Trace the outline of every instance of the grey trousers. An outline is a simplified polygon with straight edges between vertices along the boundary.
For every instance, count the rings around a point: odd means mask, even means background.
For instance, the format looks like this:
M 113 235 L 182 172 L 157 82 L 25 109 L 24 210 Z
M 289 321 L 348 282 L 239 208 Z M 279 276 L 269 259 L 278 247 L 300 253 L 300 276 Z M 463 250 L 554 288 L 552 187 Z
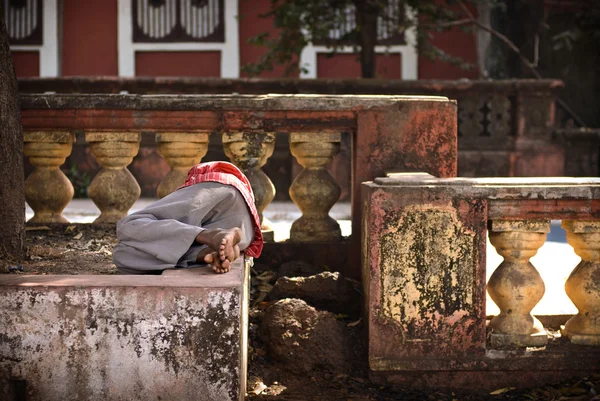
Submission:
M 253 240 L 254 233 L 253 220 L 244 198 L 234 187 L 218 183 L 204 182 L 178 190 L 138 211 L 124 218 L 117 223 L 117 238 L 119 242 L 114 248 L 113 261 L 122 274 L 139 274 L 150 273 L 176 267 L 187 267 L 199 265 L 196 261 L 197 254 L 208 246 L 195 243 L 196 236 L 204 229 L 227 229 L 238 227 L 243 233 L 239 244 L 240 250 L 246 249 Z

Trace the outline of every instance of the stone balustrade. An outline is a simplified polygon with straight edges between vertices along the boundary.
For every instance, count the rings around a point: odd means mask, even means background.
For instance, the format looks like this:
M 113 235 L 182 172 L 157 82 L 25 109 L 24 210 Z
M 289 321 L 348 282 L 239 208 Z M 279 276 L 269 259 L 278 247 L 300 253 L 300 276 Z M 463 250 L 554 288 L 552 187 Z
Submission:
M 304 168 L 292 184 L 290 188 L 290 197 L 299 207 L 303 214 L 301 218 L 295 221 L 291 228 L 290 236 L 291 240 L 303 242 L 318 241 L 335 241 L 341 239 L 341 231 L 338 223 L 328 215 L 329 210 L 334 206 L 341 193 L 340 187 L 332 176 L 325 168 L 333 159 L 339 151 L 341 136 L 339 132 L 322 132 L 320 133 L 292 133 L 290 137 L 290 143 L 292 154 Z
M 35 213 L 30 222 L 37 223 L 64 223 L 68 222 L 62 214 L 62 212 L 73 196 L 74 190 L 72 185 L 63 172 L 59 170 L 59 166 L 63 164 L 71 152 L 74 136 L 70 131 L 52 130 L 43 131 L 29 130 L 24 132 L 24 153 L 35 168 L 34 172 L 26 179 L 24 188 L 26 201 L 31 206 Z
M 73 195 L 73 188 L 59 168 L 69 153 L 77 131 L 102 168 L 90 186 L 90 196 L 103 213 L 95 223 L 113 223 L 125 214 L 139 195 L 139 185 L 127 169 L 138 152 L 142 132 L 151 132 L 171 171 L 160 183 L 158 196 L 165 196 L 184 182 L 186 169 L 203 159 L 212 138 L 221 137 L 226 156 L 250 177 L 256 196 L 257 207 L 262 213 L 274 197 L 273 183 L 262 169 L 274 150 L 275 132 L 288 132 L 290 153 L 303 168 L 290 188 L 290 195 L 303 214 L 292 226 L 290 242 L 265 245 L 266 258 L 288 256 L 291 249 L 324 265 L 332 256 L 343 274 L 356 277 L 362 273 L 370 371 L 373 381 L 431 386 L 471 387 L 475 381 L 496 388 L 519 382 L 531 386 L 531 379 L 547 381 L 595 370 L 599 359 L 600 331 L 600 179 L 476 179 L 454 178 L 457 170 L 457 103 L 439 97 L 349 96 L 148 96 L 126 95 L 25 95 L 21 97 L 26 154 L 36 169 L 27 182 L 27 199 L 35 212 L 34 222 L 66 222 L 60 213 Z M 566 282 L 565 292 L 580 311 L 565 323 L 561 334 L 571 343 L 568 350 L 544 349 L 549 337 L 542 318 L 531 313 L 544 291 L 544 283 L 530 259 L 545 241 L 551 219 L 562 220 L 569 242 L 582 260 Z M 326 169 L 339 152 L 342 133 L 350 134 L 352 147 L 352 236 L 345 249 L 337 222 L 328 213 L 340 194 L 339 185 Z M 486 285 L 486 234 L 504 259 Z M 501 311 L 487 323 L 485 287 Z M 372 180 L 388 171 L 425 171 L 429 173 L 398 173 Z M 269 222 L 263 219 L 262 227 L 268 234 Z M 498 117 L 498 128 L 506 122 Z
M 596 176 L 598 171 L 598 135 L 578 135 L 559 138 L 554 134 L 556 109 L 555 97 L 564 84 L 558 80 L 517 79 L 497 80 L 433 80 L 319 79 L 233 79 L 150 77 L 66 77 L 62 78 L 19 78 L 19 90 L 23 93 L 42 93 L 50 91 L 58 93 L 117 93 L 154 94 L 256 94 L 273 93 L 296 94 L 308 93 L 315 94 L 412 95 L 445 96 L 458 102 L 458 173 L 462 176 L 482 177 L 491 176 Z M 341 183 L 344 188 L 348 183 Z
M 594 354 L 578 348 L 576 356 L 555 348 L 544 350 L 551 337 L 541 322 L 530 313 L 545 293 L 544 282 L 537 269 L 553 266 L 533 266 L 530 260 L 544 243 L 552 220 L 561 220 L 569 243 L 582 260 L 566 281 L 565 291 L 579 311 L 562 326 L 562 336 L 580 346 L 600 346 L 600 179 L 550 178 L 497 179 L 435 178 L 427 173 L 392 174 L 363 184 L 365 219 L 363 242 L 363 282 L 369 331 L 369 360 L 373 376 L 381 380 L 402 381 L 401 371 L 425 371 L 428 379 L 444 377 L 443 371 L 461 372 L 451 378 L 467 386 L 478 370 L 498 373 L 488 378 L 502 380 L 501 372 L 535 368 L 532 361 L 543 361 L 545 374 L 556 378 L 578 369 L 584 371 Z M 488 232 L 490 242 L 504 259 L 491 276 L 486 286 L 486 239 Z M 500 310 L 486 325 L 485 288 Z M 531 349 L 540 350 L 539 360 L 526 351 Z
M 303 214 L 291 227 L 291 241 L 299 243 L 339 243 L 342 239 L 339 225 L 328 213 L 340 197 L 340 186 L 326 168 L 339 152 L 343 132 L 351 135 L 353 144 L 352 177 L 353 232 L 360 232 L 361 213 L 359 195 L 360 182 L 374 178 L 386 169 L 403 170 L 423 169 L 447 178 L 456 175 L 456 103 L 443 97 L 282 95 L 174 96 L 37 94 L 21 96 L 22 120 L 25 132 L 25 154 L 37 170 L 27 179 L 27 201 L 35 212 L 34 223 L 67 222 L 60 213 L 73 196 L 73 187 L 59 168 L 69 154 L 77 132 L 102 168 L 93 178 L 87 193 L 102 212 L 94 224 L 113 224 L 126 215 L 140 195 L 140 187 L 128 169 L 138 153 L 143 133 L 153 133 L 159 151 L 171 169 L 158 185 L 157 196 L 164 197 L 183 184 L 188 170 L 206 156 L 210 141 L 221 139 L 226 157 L 246 174 L 252 185 L 266 240 L 273 240 L 272 225 L 262 214 L 275 197 L 275 186 L 262 169 L 273 153 L 277 131 L 289 134 L 290 161 L 293 156 L 303 168 L 289 189 L 290 195 Z M 348 275 L 359 276 L 358 235 L 351 239 L 355 245 L 348 247 Z M 334 253 L 324 248 L 314 256 Z
M 500 308 L 501 313 L 490 321 L 489 326 L 492 330 L 491 340 L 494 345 L 519 344 L 530 346 L 544 346 L 547 342 L 547 334 L 539 320 L 531 315 L 531 310 L 543 297 L 545 290 L 544 282 L 536 269 L 530 262 L 530 258 L 534 256 L 545 241 L 550 228 L 550 220 L 492 220 L 489 235 L 490 241 L 497 251 L 504 259 L 491 276 L 487 285 L 487 289 L 492 299 Z
M 269 157 L 273 154 L 275 141 L 275 134 L 271 132 L 229 132 L 223 133 L 222 140 L 226 156 L 230 159 L 232 163 L 239 167 L 247 177 L 253 189 L 257 211 L 261 222 L 261 227 L 265 240 L 274 241 L 274 233 L 271 223 L 263 214 L 264 210 L 273 199 L 275 195 L 275 187 L 269 178 L 261 169 L 266 163 Z
M 600 346 L 600 221 L 582 221 L 564 220 L 563 227 L 567 233 L 567 240 L 574 249 L 576 253 L 582 260 L 573 271 L 565 283 L 565 291 L 578 310 L 578 314 L 573 317 L 566 323 L 562 332 L 574 343 L 579 344 Z
M 159 151 L 168 163 L 171 169 L 160 183 L 157 189 L 158 198 L 162 198 L 175 190 L 185 182 L 188 171 L 195 165 L 199 163 L 206 154 L 208 149 L 209 133 L 162 132 L 156 134 L 156 139 Z
M 88 195 L 94 202 L 101 212 L 100 216 L 93 222 L 97 224 L 108 223 L 115 223 L 127 215 L 128 211 L 139 197 L 141 190 L 135 179 L 126 167 L 130 164 L 138 152 L 140 139 L 140 133 L 126 132 L 88 132 L 85 137 L 95 158 L 102 166 L 102 170 L 95 176 L 88 189 Z

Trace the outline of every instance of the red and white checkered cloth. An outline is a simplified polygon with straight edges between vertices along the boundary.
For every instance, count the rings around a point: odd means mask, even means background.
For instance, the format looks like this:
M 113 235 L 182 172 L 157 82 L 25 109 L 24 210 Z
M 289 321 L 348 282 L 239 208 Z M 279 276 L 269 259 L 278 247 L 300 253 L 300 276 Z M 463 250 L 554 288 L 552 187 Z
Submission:
M 193 167 L 189 170 L 187 178 L 185 182 L 179 189 L 203 182 L 215 182 L 235 187 L 243 196 L 252 215 L 254 226 L 254 238 L 252 242 L 244 252 L 249 256 L 254 257 L 259 257 L 262 251 L 264 242 L 260 226 L 260 222 L 257 210 L 255 205 L 253 192 L 250 184 L 246 176 L 234 165 L 230 163 L 217 161 L 218 162 L 211 162 L 201 163 Z

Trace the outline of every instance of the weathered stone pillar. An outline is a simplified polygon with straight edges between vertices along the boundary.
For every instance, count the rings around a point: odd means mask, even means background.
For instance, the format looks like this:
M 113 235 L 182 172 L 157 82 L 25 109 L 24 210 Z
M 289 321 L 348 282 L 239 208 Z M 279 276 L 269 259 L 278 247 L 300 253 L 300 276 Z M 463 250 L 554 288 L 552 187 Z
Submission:
M 567 280 L 565 286 L 566 293 L 578 309 L 578 314 L 571 318 L 565 325 L 562 333 L 574 343 L 579 344 L 600 346 L 600 221 L 563 221 L 562 226 L 566 230 L 568 243 L 574 248 L 576 254 L 583 259 L 575 268 Z
M 319 133 L 290 133 L 290 148 L 292 154 L 304 168 L 294 181 L 289 190 L 290 197 L 303 213 L 301 217 L 292 224 L 290 235 L 290 240 L 300 242 L 311 242 L 332 241 L 341 240 L 341 231 L 338 222 L 329 216 L 329 212 L 340 196 L 341 192 L 340 187 L 326 168 L 325 168 L 339 152 L 341 139 L 341 132 L 321 132 Z
M 35 223 L 69 223 L 61 213 L 73 197 L 74 191 L 72 184 L 59 167 L 71 153 L 75 138 L 73 134 L 67 131 L 25 131 L 24 136 L 24 153 L 29 159 L 35 170 L 26 180 L 24 184 L 25 198 L 35 213 L 30 222 Z
M 489 234 L 491 243 L 504 260 L 491 276 L 487 285 L 487 290 L 493 300 L 498 306 L 501 312 L 491 320 L 489 327 L 493 329 L 491 340 L 492 345 L 542 346 L 547 343 L 547 335 L 540 321 L 529 313 L 541 299 L 545 291 L 545 286 L 541 277 L 533 265 L 529 261 L 543 244 L 550 229 L 550 222 L 546 220 L 529 220 L 525 221 L 493 220 Z
M 88 189 L 88 195 L 100 210 L 101 214 L 93 223 L 97 224 L 110 223 L 115 223 L 126 215 L 128 211 L 139 197 L 141 190 L 135 179 L 126 167 L 130 164 L 138 151 L 141 134 L 132 132 L 88 132 L 85 136 L 86 140 L 90 145 L 91 150 L 97 160 L 103 167 L 101 171 L 97 173 Z
M 242 170 L 247 177 L 252 187 L 254 193 L 256 206 L 261 222 L 261 227 L 265 241 L 274 241 L 274 234 L 271 222 L 263 216 L 263 212 L 273 199 L 275 195 L 275 187 L 267 175 L 262 171 L 261 167 L 265 165 L 269 157 L 273 154 L 275 142 L 275 133 L 253 132 L 227 132 L 222 135 L 223 146 L 226 156 L 237 166 Z
M 555 116 L 555 108 L 556 94 L 561 86 L 558 82 L 547 83 L 537 82 L 539 83 L 528 84 L 518 90 L 514 112 L 516 133 L 514 145 L 515 149 L 511 153 L 510 160 L 512 175 L 525 177 L 544 176 L 564 176 L 565 156 L 564 147 L 555 140 L 553 135 Z
M 172 132 L 156 133 L 156 140 L 159 152 L 165 158 L 171 169 L 160 183 L 157 189 L 157 194 L 160 199 L 171 193 L 179 187 L 184 184 L 188 172 L 190 168 L 199 163 L 206 154 L 208 149 L 209 133 L 194 133 Z

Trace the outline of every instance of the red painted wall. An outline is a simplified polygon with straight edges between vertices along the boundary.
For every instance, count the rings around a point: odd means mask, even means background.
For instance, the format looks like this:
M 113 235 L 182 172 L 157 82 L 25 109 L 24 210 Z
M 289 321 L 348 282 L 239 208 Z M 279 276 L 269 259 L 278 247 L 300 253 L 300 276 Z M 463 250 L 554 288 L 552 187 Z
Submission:
M 432 43 L 446 53 L 453 56 L 462 58 L 464 62 L 472 64 L 473 68 L 470 70 L 466 70 L 454 65 L 439 60 L 431 61 L 422 56 L 419 56 L 418 79 L 448 79 L 450 80 L 464 78 L 478 78 L 476 46 L 475 38 L 473 34 L 467 33 L 454 29 L 454 30 L 433 35 Z
M 38 51 L 13 51 L 11 53 L 12 61 L 17 77 L 38 77 L 40 74 L 40 57 Z
M 63 12 L 62 25 L 63 31 L 62 54 L 62 76 L 91 75 L 118 75 L 118 17 L 117 0 L 63 0 Z
M 476 66 L 476 44 L 473 34 L 463 32 L 458 29 L 454 29 L 446 32 L 433 34 L 432 43 L 449 54 L 463 58 L 466 62 L 474 65 L 474 70 L 464 70 L 459 67 L 440 61 L 431 62 L 424 57 L 419 57 L 418 79 L 445 79 L 478 78 L 478 72 Z M 272 37 L 278 33 L 269 19 L 259 17 L 270 10 L 271 0 L 239 0 L 239 23 L 240 57 L 241 65 L 257 61 L 266 52 L 265 48 L 247 43 L 247 39 L 265 31 L 270 33 Z M 317 75 L 324 78 L 335 77 L 343 78 L 360 77 L 359 63 L 350 55 L 337 55 L 332 58 L 324 56 L 318 56 Z M 377 75 L 382 78 L 397 79 L 401 78 L 400 64 L 401 65 L 400 55 L 379 55 L 377 62 Z M 284 67 L 278 66 L 272 71 L 263 72 L 260 77 L 284 77 Z M 242 72 L 241 76 L 248 76 Z
M 107 0 L 100 2 L 92 0 L 63 0 L 63 40 L 61 54 L 63 76 L 86 75 L 118 75 L 118 18 L 117 0 Z M 219 76 L 221 59 L 218 52 L 204 52 L 200 53 L 186 52 L 155 52 L 136 54 L 136 74 L 160 76 L 170 75 L 199 76 Z M 247 43 L 247 39 L 267 30 L 273 35 L 278 34 L 270 20 L 259 17 L 270 10 L 271 0 L 239 0 L 239 23 L 240 57 L 241 65 L 256 61 L 266 52 L 265 48 Z M 461 57 L 468 62 L 476 65 L 476 47 L 474 35 L 455 29 L 451 31 L 433 34 L 432 42 L 449 54 Z M 359 64 L 353 55 L 345 54 L 328 58 L 322 54 L 318 56 L 317 72 L 319 77 L 334 77 L 347 78 L 360 76 Z M 419 57 L 418 79 L 445 79 L 476 78 L 478 74 L 477 69 L 467 71 L 440 61 L 432 62 L 423 57 Z M 39 75 L 39 56 L 34 52 L 21 52 L 13 57 L 18 76 L 32 76 Z M 378 55 L 377 75 L 382 78 L 397 79 L 401 77 L 400 67 L 401 63 L 400 55 Z M 277 65 L 273 71 L 263 72 L 262 77 L 283 77 L 285 68 Z M 299 76 L 296 72 L 291 76 Z
M 361 78 L 361 68 L 357 53 L 353 54 L 338 54 L 330 57 L 326 54 L 317 54 L 317 77 L 322 78 Z M 401 79 L 401 54 L 381 54 L 376 56 L 376 78 Z
M 273 25 L 272 20 L 259 17 L 260 15 L 266 13 L 270 10 L 271 0 L 239 0 L 239 34 L 240 56 L 240 66 L 247 64 L 257 62 L 267 51 L 265 47 L 250 44 L 247 42 L 248 38 L 252 37 L 264 32 L 269 32 L 272 37 L 276 37 L 277 31 Z M 259 77 L 272 78 L 284 77 L 285 70 L 285 66 L 277 66 L 271 71 L 265 71 Z M 288 76 L 298 77 L 298 73 L 296 72 Z M 249 75 L 241 73 L 242 78 Z
M 157 51 L 155 52 L 136 52 L 135 57 L 135 76 L 185 76 L 208 77 L 220 77 L 221 53 L 217 51 L 196 52 L 192 51 L 162 52 Z
M 457 27 L 447 31 L 432 33 L 431 43 L 449 55 L 456 57 L 460 57 L 463 61 L 472 65 L 472 69 L 467 70 L 455 65 L 437 60 L 431 61 L 422 56 L 419 56 L 418 75 L 418 79 L 446 79 L 451 80 L 463 78 L 478 78 L 479 74 L 477 66 L 477 53 L 476 46 L 475 31 L 470 33 L 464 32 Z M 467 18 L 466 17 L 459 6 L 452 6 L 451 9 L 458 14 L 457 19 Z M 448 7 L 447 3 L 443 0 L 435 0 L 437 6 Z M 477 10 L 475 6 L 469 4 L 469 8 L 472 14 L 477 16 Z

